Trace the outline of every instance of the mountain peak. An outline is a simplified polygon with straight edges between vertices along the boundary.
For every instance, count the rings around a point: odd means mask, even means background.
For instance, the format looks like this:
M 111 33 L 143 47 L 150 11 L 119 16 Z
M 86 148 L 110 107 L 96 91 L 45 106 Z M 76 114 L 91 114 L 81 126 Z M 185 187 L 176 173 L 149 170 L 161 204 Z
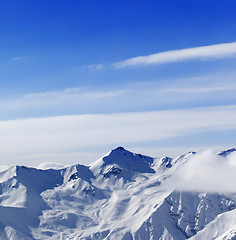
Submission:
M 154 158 L 143 155 L 134 153 L 129 151 L 122 147 L 117 147 L 108 154 L 107 155 L 103 157 L 103 164 L 108 165 L 116 165 L 120 166 L 120 167 L 131 171 L 143 173 L 154 173 L 155 171 L 150 167 L 153 163 L 153 159 Z
M 120 146 L 116 148 L 111 151 L 127 151 L 124 147 Z

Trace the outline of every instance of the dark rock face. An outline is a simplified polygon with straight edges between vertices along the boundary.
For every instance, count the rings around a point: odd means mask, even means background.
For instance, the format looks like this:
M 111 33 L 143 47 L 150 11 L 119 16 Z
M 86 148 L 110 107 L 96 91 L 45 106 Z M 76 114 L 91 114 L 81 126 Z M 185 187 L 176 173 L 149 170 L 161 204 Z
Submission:
M 220 153 L 218 155 L 226 157 L 227 156 L 231 153 L 236 151 L 236 149 L 234 148 L 230 149 L 229 149 L 225 151 L 223 151 Z

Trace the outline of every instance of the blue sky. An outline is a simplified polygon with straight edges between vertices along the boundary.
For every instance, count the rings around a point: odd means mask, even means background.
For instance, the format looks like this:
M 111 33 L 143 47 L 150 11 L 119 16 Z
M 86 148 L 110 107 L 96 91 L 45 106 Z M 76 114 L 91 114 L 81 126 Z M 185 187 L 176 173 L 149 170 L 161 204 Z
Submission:
M 234 146 L 235 141 L 236 119 L 235 107 L 236 103 L 236 24 L 236 4 L 234 0 L 214 1 L 104 1 L 79 1 L 75 0 L 63 1 L 0 0 L 0 128 L 5 130 L 2 133 L 2 145 L 5 150 L 0 151 L 0 158 L 7 162 L 36 165 L 42 161 L 81 161 L 85 163 L 93 161 L 99 156 L 117 145 L 122 145 L 130 149 L 157 156 L 163 154 L 175 155 L 184 151 L 197 150 L 206 147 L 221 148 Z M 164 125 L 163 117 L 172 117 Z M 183 126 L 177 122 L 187 120 Z M 63 138 L 68 144 L 63 145 Z M 145 128 L 148 123 L 151 129 Z M 55 129 L 48 132 L 44 129 Z M 72 130 L 68 125 L 75 126 Z M 138 122 L 137 117 L 143 121 Z

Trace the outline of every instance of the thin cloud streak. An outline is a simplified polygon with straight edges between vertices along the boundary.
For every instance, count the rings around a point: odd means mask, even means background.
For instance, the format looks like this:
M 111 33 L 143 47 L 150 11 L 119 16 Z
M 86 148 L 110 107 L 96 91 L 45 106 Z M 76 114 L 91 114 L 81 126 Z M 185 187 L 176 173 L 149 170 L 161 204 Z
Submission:
M 92 99 L 103 98 L 119 96 L 124 94 L 128 92 L 125 90 L 104 91 L 95 91 L 87 90 L 87 92 L 85 88 L 70 88 L 59 91 L 54 91 L 30 93 L 23 96 L 22 95 L 22 99 L 42 99 L 61 98 L 73 98 L 84 99 L 88 98 Z
M 90 71 L 92 71 L 101 70 L 105 68 L 105 65 L 103 64 L 89 64 L 91 65 L 86 65 L 75 67 L 68 69 L 71 71 L 77 71 L 82 69 L 86 69 Z
M 24 60 L 24 57 L 20 56 L 16 56 L 18 57 L 14 57 L 13 60 L 16 61 L 20 61 Z
M 151 65 L 168 63 L 192 60 L 202 60 L 219 59 L 231 57 L 236 57 L 236 42 L 231 43 L 217 44 L 213 45 L 205 46 L 175 50 L 163 52 L 158 53 L 145 56 L 140 56 L 128 59 L 118 62 L 112 64 L 112 67 L 117 69 L 121 68 L 134 67 Z
M 205 87 L 187 88 L 165 88 L 158 90 L 156 90 L 160 92 L 173 93 L 201 93 L 214 92 L 218 92 L 229 91 L 236 90 L 236 86 L 232 85 L 234 86 L 229 86 L 223 87 L 225 86 L 213 87 Z
M 105 67 L 104 66 L 103 64 L 91 64 L 93 65 L 88 65 L 89 70 L 93 71 L 94 70 L 101 70 Z
M 50 91 L 42 92 L 30 93 L 26 94 L 21 98 L 39 98 L 50 97 L 61 96 L 71 94 L 77 93 L 83 89 L 81 88 L 66 88 L 68 89 L 64 89 L 59 91 Z
M 65 98 L 75 98 L 73 97 L 82 98 L 89 98 L 91 99 L 121 96 L 121 95 L 130 94 L 134 88 L 136 92 L 140 91 L 144 92 L 144 88 L 142 86 L 138 89 L 139 85 L 135 83 L 129 85 L 125 86 L 120 86 L 120 89 L 104 91 L 94 90 L 89 90 L 85 88 L 69 88 L 57 91 L 38 92 L 25 94 L 18 100 L 23 99 L 31 99 L 31 100 L 35 99 L 40 100 L 38 99 Z M 155 92 L 172 93 L 199 93 L 210 92 L 229 91 L 236 90 L 236 85 L 231 84 L 227 86 L 217 86 L 201 87 L 197 86 L 178 88 L 180 87 L 167 88 L 169 87 L 159 87 L 155 86 L 155 83 L 150 84 L 150 86 L 148 89 L 148 84 L 143 84 L 146 89 L 147 93 L 151 93 L 153 88 L 156 88 Z
M 221 78 L 217 79 L 213 77 L 214 81 L 206 84 L 203 79 L 191 80 L 174 80 L 170 82 L 164 82 L 160 84 L 153 82 L 148 84 L 138 83 L 126 84 L 114 87 L 104 89 L 98 88 L 83 88 L 78 87 L 42 92 L 29 93 L 21 96 L 16 96 L 9 98 L 4 98 L 0 99 L 0 106 L 1 110 L 0 119 L 10 119 L 34 117 L 46 117 L 50 116 L 79 114 L 90 113 L 102 113 L 129 112 L 134 110 L 138 112 L 162 109 L 171 109 L 190 108 L 192 103 L 196 107 L 211 105 L 213 100 L 217 101 L 216 105 L 229 105 L 236 100 L 235 94 L 236 86 L 233 80 L 225 78 L 223 84 Z

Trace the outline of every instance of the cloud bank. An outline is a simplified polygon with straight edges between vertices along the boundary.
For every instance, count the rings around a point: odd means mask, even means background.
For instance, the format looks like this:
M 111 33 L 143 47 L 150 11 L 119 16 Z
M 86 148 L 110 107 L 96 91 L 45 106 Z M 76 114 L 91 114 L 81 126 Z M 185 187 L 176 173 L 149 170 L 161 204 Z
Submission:
M 125 113 L 109 114 L 92 114 L 68 116 L 24 119 L 18 120 L 0 121 L 1 144 L 0 155 L 0 159 L 5 162 L 0 162 L 5 165 L 9 157 L 15 157 L 25 154 L 31 154 L 54 153 L 78 151 L 82 148 L 92 149 L 97 146 L 119 145 L 149 141 L 151 141 L 178 136 L 207 131 L 236 129 L 236 106 L 230 106 L 228 107 L 213 107 L 182 110 L 156 111 L 148 112 Z
M 236 192 L 236 185 L 234 184 L 236 181 L 236 154 L 233 153 L 226 157 L 220 156 L 210 150 L 208 150 L 197 154 L 191 158 L 188 162 L 175 171 L 174 175 L 167 181 L 165 187 L 172 188 L 184 191 L 192 191 L 215 192 Z
M 228 43 L 197 47 L 178 50 L 167 51 L 149 55 L 145 56 L 140 56 L 132 58 L 118 62 L 112 64 L 113 67 L 117 69 L 122 68 L 142 66 L 167 63 L 184 61 L 191 60 L 201 60 L 218 59 L 232 57 L 236 57 L 236 42 Z

